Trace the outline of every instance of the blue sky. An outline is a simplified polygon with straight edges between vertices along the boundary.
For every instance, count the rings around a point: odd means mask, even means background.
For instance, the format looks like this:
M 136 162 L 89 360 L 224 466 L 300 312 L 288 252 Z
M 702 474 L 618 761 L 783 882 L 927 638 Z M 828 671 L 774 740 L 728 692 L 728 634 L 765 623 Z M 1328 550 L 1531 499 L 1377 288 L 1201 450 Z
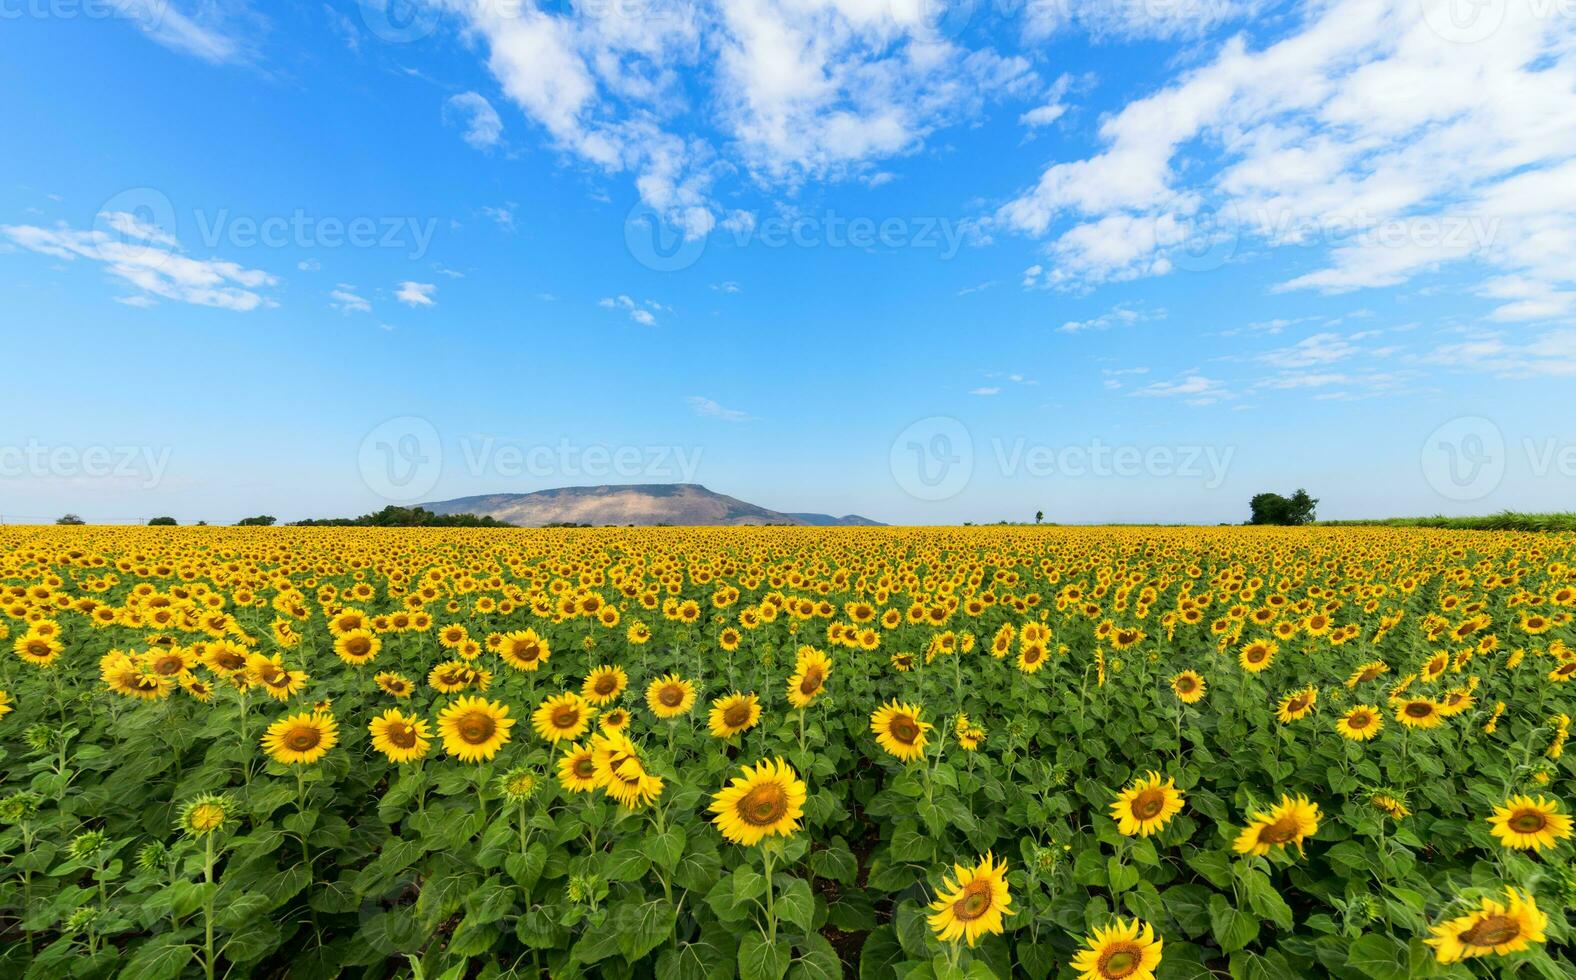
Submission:
M 273 6 L 236 0 L 17 0 L 0 31 L 0 291 L 8 373 L 0 445 L 0 519 L 44 518 L 72 509 L 91 519 L 341 516 L 396 502 L 591 483 L 694 482 L 776 509 L 865 514 L 903 524 L 998 519 L 1236 522 L 1253 492 L 1308 487 L 1328 517 L 1566 508 L 1576 494 L 1576 12 L 1555 0 L 1343 0 L 1295 5 L 1249 0 L 737 0 L 349 2 Z

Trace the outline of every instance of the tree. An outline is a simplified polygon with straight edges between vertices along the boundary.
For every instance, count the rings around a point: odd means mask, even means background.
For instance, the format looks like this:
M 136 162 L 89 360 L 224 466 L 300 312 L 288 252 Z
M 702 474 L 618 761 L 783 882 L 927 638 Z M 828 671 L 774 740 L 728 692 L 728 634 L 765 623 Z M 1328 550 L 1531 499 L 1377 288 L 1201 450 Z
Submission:
M 68 513 L 56 520 L 55 525 L 84 525 L 85 521 L 81 517 L 74 513 Z
M 1289 497 L 1273 492 L 1260 493 L 1250 499 L 1250 525 L 1298 526 L 1310 523 L 1314 518 L 1318 500 L 1310 496 L 1305 489 L 1299 488 Z
M 276 522 L 276 517 L 269 515 L 259 515 L 242 519 L 237 522 L 237 526 L 273 526 Z
M 1035 516 L 1035 523 L 1040 524 L 1043 520 L 1044 515 L 1043 510 L 1037 510 Z
M 177 522 L 173 517 L 165 516 L 160 516 L 149 520 L 148 526 L 176 526 Z

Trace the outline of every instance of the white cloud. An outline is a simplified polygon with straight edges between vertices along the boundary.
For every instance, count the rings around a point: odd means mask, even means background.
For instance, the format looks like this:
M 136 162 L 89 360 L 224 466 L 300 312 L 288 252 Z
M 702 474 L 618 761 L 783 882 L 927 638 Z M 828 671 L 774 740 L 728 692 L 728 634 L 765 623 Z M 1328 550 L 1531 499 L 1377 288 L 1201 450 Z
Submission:
M 144 307 L 154 304 L 155 298 L 244 312 L 277 303 L 259 291 L 277 285 L 277 278 L 266 272 L 215 259 L 199 260 L 181 254 L 173 236 L 124 212 L 100 213 L 92 230 L 77 230 L 63 224 L 50 229 L 34 226 L 0 226 L 0 234 L 22 248 L 70 261 L 82 258 L 101 263 L 108 274 L 140 290 L 138 294 L 116 299 L 123 304 Z
M 806 180 L 863 179 L 873 186 L 891 178 L 878 162 L 915 152 L 937 128 L 970 118 L 986 100 L 1032 88 L 1036 78 L 1028 60 L 964 46 L 937 29 L 936 20 L 947 12 L 913 0 L 712 0 L 665 6 L 654 15 L 634 17 L 617 5 L 595 5 L 560 15 L 531 4 L 500 4 L 484 0 L 442 0 L 484 50 L 487 66 L 506 97 L 545 132 L 558 148 L 605 172 L 632 174 L 640 198 L 692 238 L 709 232 L 720 218 L 711 188 L 719 173 L 743 170 L 763 185 L 791 190 Z M 689 129 L 698 108 L 704 108 L 719 129 L 715 137 Z
M 510 233 L 515 231 L 513 204 L 506 207 L 482 206 L 481 213 Z
M 689 396 L 686 400 L 690 404 L 696 415 L 731 422 L 745 422 L 754 420 L 754 416 L 739 410 L 727 408 L 712 399 L 701 396 Z
M 648 299 L 640 302 L 625 294 L 621 294 L 614 297 L 606 297 L 598 301 L 598 305 L 604 308 L 625 311 L 633 321 L 643 326 L 655 326 L 657 322 L 654 311 L 672 313 L 671 309 L 656 301 Z
M 297 264 L 297 270 L 305 272 L 313 272 L 320 271 L 322 267 L 321 263 L 315 259 L 300 260 Z
M 501 138 L 503 123 L 498 113 L 487 99 L 478 93 L 468 91 L 453 96 L 444 104 L 443 115 L 445 122 L 464 127 L 463 140 L 474 149 L 488 149 L 497 145 Z
M 712 284 L 711 289 L 715 291 L 731 294 L 736 294 L 741 292 L 741 287 L 738 282 L 730 281 Z
M 1113 328 L 1164 319 L 1167 314 L 1165 309 L 1147 310 L 1126 306 L 1117 306 L 1099 316 L 1081 321 L 1066 321 L 1058 328 L 1059 332 L 1072 333 L 1091 331 L 1101 331 Z
M 970 390 L 969 394 L 977 396 L 993 396 L 998 394 L 1003 390 L 999 387 L 989 386 L 987 387 L 978 387 Z
M 1290 369 L 1303 368 L 1332 363 L 1349 358 L 1360 352 L 1361 348 L 1351 343 L 1349 339 L 1338 334 L 1326 332 L 1312 335 L 1290 346 L 1266 352 L 1257 356 L 1257 360 L 1278 367 Z
M 1500 332 L 1484 333 L 1464 341 L 1441 346 L 1423 358 L 1428 363 L 1479 373 L 1486 372 L 1505 379 L 1518 380 L 1533 376 L 1576 377 L 1576 329 L 1560 328 L 1548 331 L 1527 341 L 1510 339 Z
M 1165 39 L 1198 36 L 1219 25 L 1251 14 L 1262 6 L 1262 0 L 1101 0 L 1027 0 L 1024 9 L 1024 34 L 1031 41 L 1043 40 L 1061 31 L 1077 29 L 1099 38 L 1137 39 Z
M 167 48 L 216 64 L 239 62 L 251 57 L 242 39 L 248 31 L 257 31 L 257 17 L 247 8 L 204 1 L 183 4 L 196 9 L 190 16 L 177 7 L 174 0 L 108 0 L 109 7 L 116 16 L 129 21 L 151 40 Z
M 1019 123 L 1032 131 L 1054 123 L 1064 115 L 1069 108 L 1064 100 L 1072 82 L 1071 76 L 1064 74 L 1053 83 L 1044 95 L 1045 101 L 1040 105 L 1021 114 L 1018 119 Z
M 1131 392 L 1130 396 L 1143 397 L 1178 398 L 1193 406 L 1206 406 L 1234 397 L 1223 382 L 1200 374 L 1189 373 L 1174 381 L 1152 383 Z
M 1035 184 L 996 212 L 1001 224 L 1047 241 L 1045 267 L 1035 284 L 1073 289 L 1115 279 L 1164 274 L 1182 265 L 1183 247 L 1223 246 L 1211 267 L 1258 245 L 1315 244 L 1318 266 L 1290 278 L 1281 288 L 1333 291 L 1399 285 L 1416 276 L 1470 261 L 1488 269 L 1491 278 L 1515 277 L 1542 286 L 1495 311 L 1503 319 L 1533 319 L 1562 314 L 1576 271 L 1564 258 L 1576 250 L 1576 55 L 1568 18 L 1552 14 L 1544 0 L 1505 0 L 1480 13 L 1504 19 L 1489 36 L 1466 44 L 1446 38 L 1453 0 L 1330 0 L 1304 8 L 1304 20 L 1274 43 L 1256 50 L 1244 36 L 1227 40 L 1167 85 L 1122 107 L 1099 123 L 1099 153 L 1050 165 Z M 1112 10 L 1117 4 L 1085 3 L 1077 11 Z M 1156 5 L 1121 4 L 1129 12 Z
M 395 297 L 399 302 L 412 307 L 429 307 L 435 305 L 434 296 L 437 290 L 437 285 L 410 281 L 404 281 L 399 284 Z
M 355 287 L 349 284 L 341 283 L 338 287 L 330 292 L 330 307 L 346 314 L 354 312 L 361 313 L 372 313 L 372 305 L 369 301 L 355 293 Z

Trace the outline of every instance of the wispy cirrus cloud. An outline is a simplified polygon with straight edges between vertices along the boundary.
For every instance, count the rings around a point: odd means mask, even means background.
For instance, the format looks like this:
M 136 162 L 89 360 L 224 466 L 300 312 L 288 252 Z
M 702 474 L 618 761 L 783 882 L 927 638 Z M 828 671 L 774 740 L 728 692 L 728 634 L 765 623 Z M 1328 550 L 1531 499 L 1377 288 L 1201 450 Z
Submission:
M 725 407 L 714 400 L 703 396 L 689 396 L 686 400 L 696 415 L 703 417 L 717 419 L 728 422 L 741 423 L 755 420 L 755 416 L 743 411 Z
M 149 307 L 160 299 L 241 312 L 278 304 L 263 292 L 279 283 L 276 277 L 266 272 L 219 259 L 196 259 L 183 254 L 174 235 L 127 212 L 100 213 L 92 229 L 76 229 L 63 224 L 50 228 L 27 225 L 0 225 L 0 234 L 21 248 L 68 261 L 82 259 L 101 264 L 107 274 L 137 292 L 117 299 L 126 306 Z

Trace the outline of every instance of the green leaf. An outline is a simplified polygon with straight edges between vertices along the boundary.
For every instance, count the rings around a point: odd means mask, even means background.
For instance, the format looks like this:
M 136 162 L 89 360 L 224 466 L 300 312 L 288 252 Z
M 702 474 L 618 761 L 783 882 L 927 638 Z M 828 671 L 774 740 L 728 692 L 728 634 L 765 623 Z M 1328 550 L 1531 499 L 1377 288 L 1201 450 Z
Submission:
M 737 958 L 740 980 L 781 980 L 786 974 L 791 961 L 790 947 L 780 941 L 775 945 L 768 943 L 767 938 L 754 930 L 745 934 L 739 945 Z
M 1211 896 L 1209 910 L 1213 935 L 1224 952 L 1232 952 L 1243 948 L 1255 940 L 1259 931 L 1259 922 L 1255 917 L 1233 907 L 1224 895 L 1216 894 Z
M 468 912 L 466 921 L 478 925 L 493 923 L 503 918 L 513 906 L 516 898 L 516 890 L 495 877 L 490 877 L 480 887 L 467 896 L 465 902 Z
M 1140 877 L 1136 868 L 1122 863 L 1119 858 L 1112 856 L 1108 862 L 1108 875 L 1111 891 L 1119 893 L 1137 885 Z
M 832 839 L 825 848 L 812 851 L 809 862 L 812 872 L 819 877 L 829 878 L 844 884 L 851 884 L 856 880 L 858 871 L 857 860 L 844 838 L 839 836 Z
M 893 980 L 896 976 L 896 965 L 904 960 L 904 953 L 892 925 L 883 925 L 872 931 L 866 938 L 860 952 L 859 969 L 859 980 Z
M 193 959 L 194 947 L 187 944 L 174 942 L 172 938 L 161 936 L 144 943 L 121 971 L 120 976 L 126 980 L 171 980 L 180 976 L 186 965 Z
M 629 963 L 635 963 L 672 934 L 676 919 L 676 908 L 664 900 L 659 899 L 635 905 L 623 905 L 614 910 L 614 920 L 619 948 Z
M 1375 934 L 1365 934 L 1353 942 L 1347 952 L 1346 965 L 1376 980 L 1404 980 L 1408 975 L 1406 951 L 1399 943 L 1389 937 Z
M 687 840 L 687 835 L 683 828 L 675 825 L 669 827 L 661 834 L 654 832 L 648 833 L 645 842 L 645 853 L 653 863 L 664 870 L 671 871 L 682 856 Z
M 505 872 L 523 889 L 529 892 L 540 878 L 546 862 L 547 854 L 545 846 L 539 842 L 533 844 L 523 853 L 513 853 L 503 860 Z
M 828 941 L 818 933 L 810 933 L 798 947 L 799 956 L 793 964 L 790 975 L 790 980 L 842 980 L 842 966 L 836 951 Z
M 809 933 L 813 930 L 815 905 L 812 893 L 807 881 L 801 878 L 779 875 L 774 878 L 780 893 L 774 897 L 773 908 L 780 921 L 786 922 L 799 927 L 802 931 Z

